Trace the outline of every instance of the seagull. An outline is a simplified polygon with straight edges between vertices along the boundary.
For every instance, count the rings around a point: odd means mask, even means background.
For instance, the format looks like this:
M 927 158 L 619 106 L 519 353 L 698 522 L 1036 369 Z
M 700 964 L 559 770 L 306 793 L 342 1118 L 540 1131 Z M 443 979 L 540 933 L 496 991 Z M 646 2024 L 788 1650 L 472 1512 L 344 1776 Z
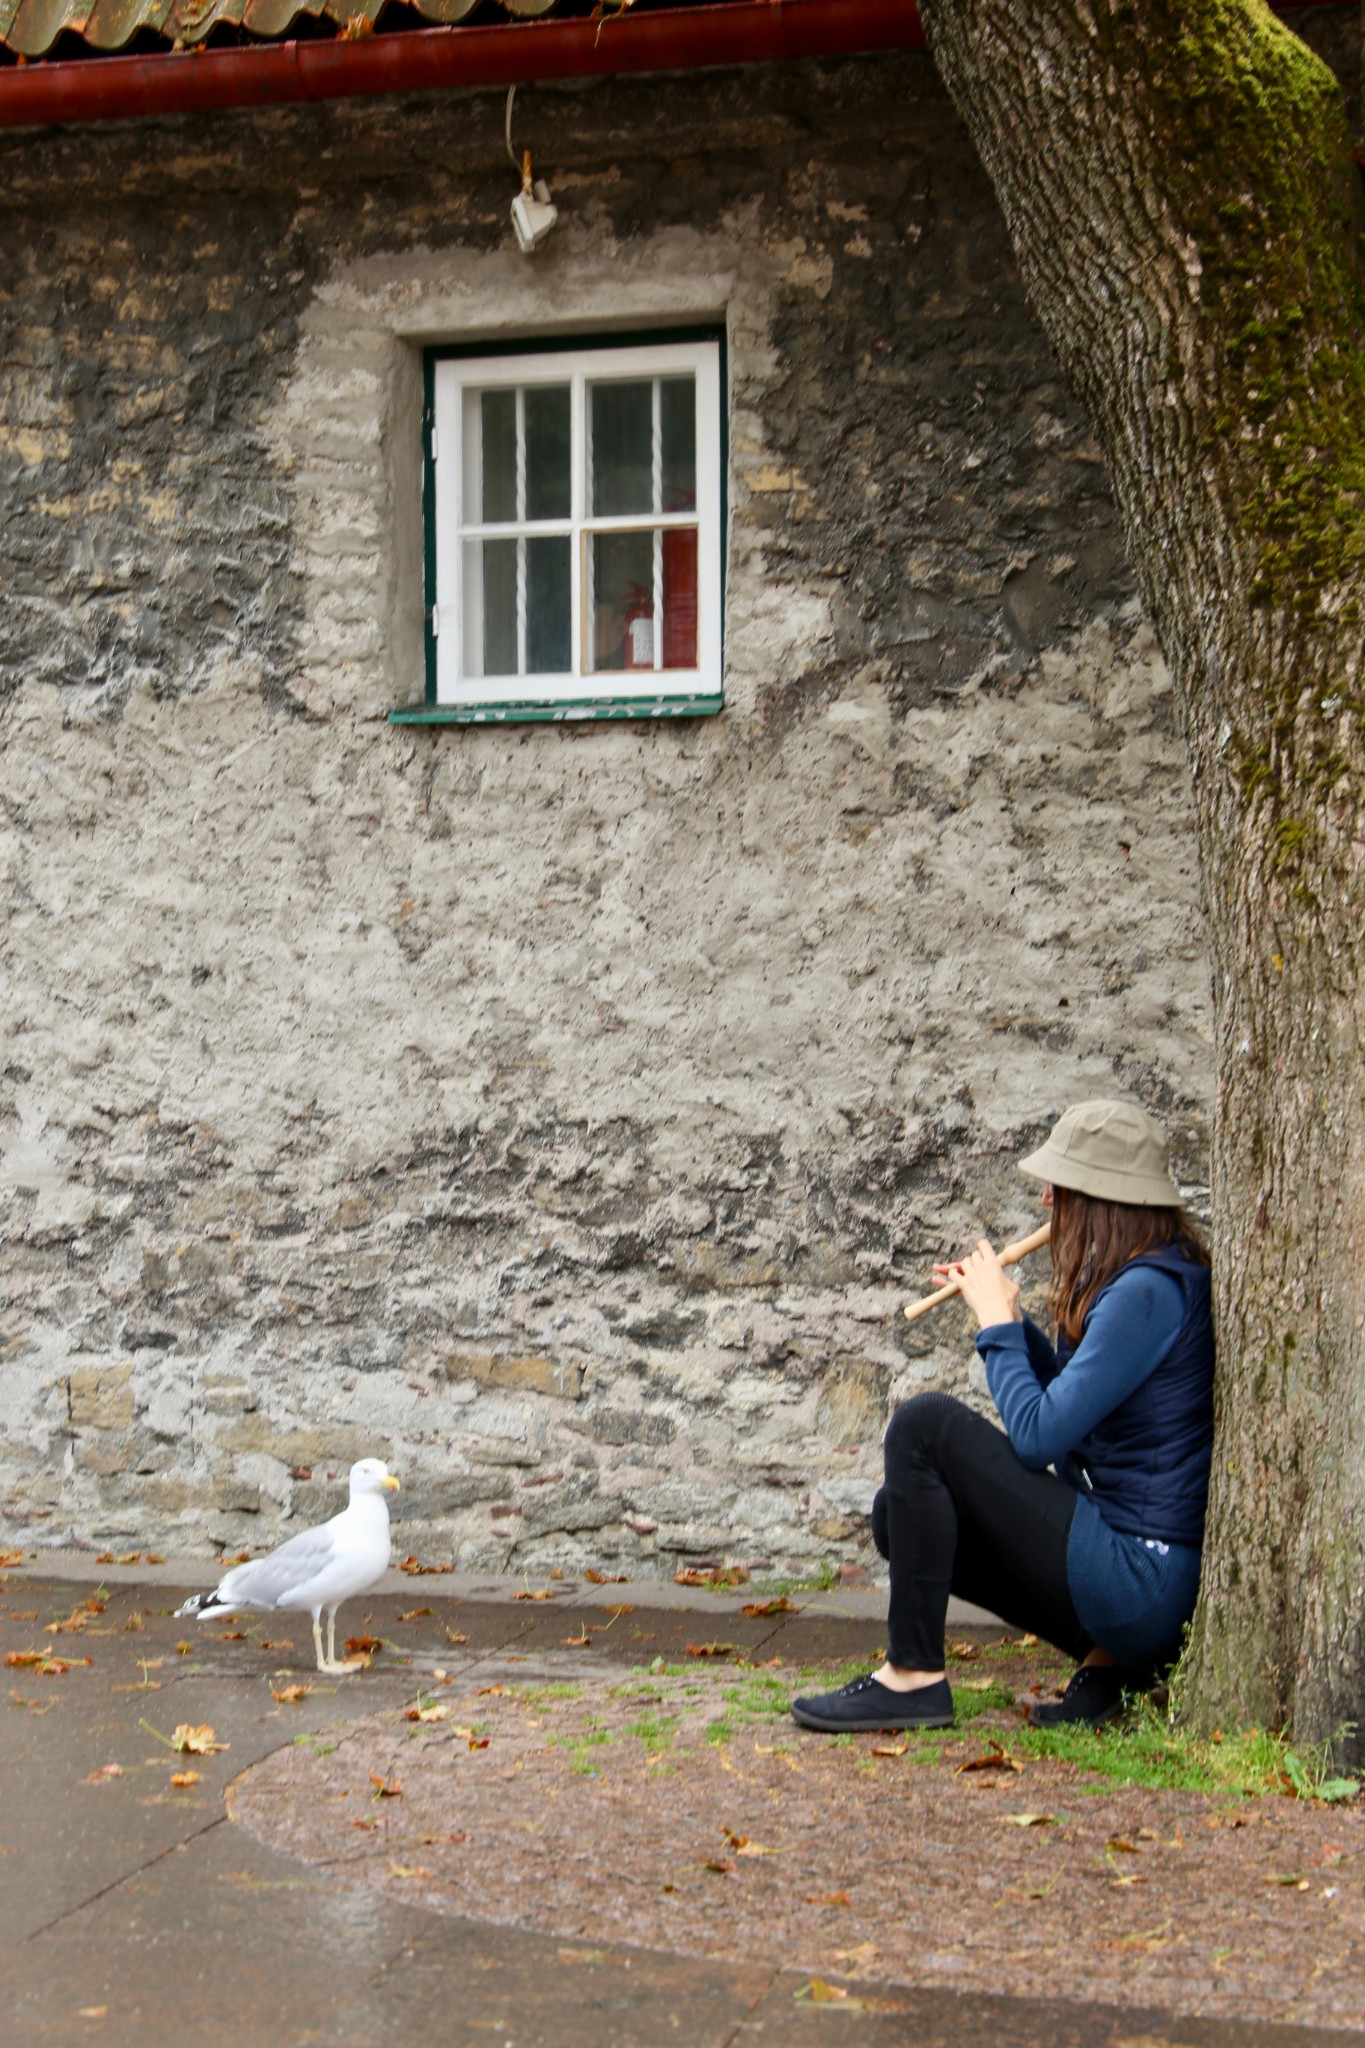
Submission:
M 218 1615 L 248 1609 L 276 1612 L 284 1610 L 310 1611 L 319 1672 L 333 1674 L 353 1673 L 364 1662 L 337 1662 L 335 1655 L 335 1620 L 337 1607 L 348 1598 L 367 1592 L 378 1583 L 390 1561 L 389 1515 L 384 1493 L 398 1490 L 399 1482 L 379 1459 L 366 1458 L 350 1467 L 348 1507 L 321 1526 L 298 1533 L 265 1557 L 231 1568 L 212 1592 L 192 1596 L 176 1612 L 177 1617 Z M 328 1617 L 327 1653 L 324 1658 L 320 1620 L 324 1608 Z

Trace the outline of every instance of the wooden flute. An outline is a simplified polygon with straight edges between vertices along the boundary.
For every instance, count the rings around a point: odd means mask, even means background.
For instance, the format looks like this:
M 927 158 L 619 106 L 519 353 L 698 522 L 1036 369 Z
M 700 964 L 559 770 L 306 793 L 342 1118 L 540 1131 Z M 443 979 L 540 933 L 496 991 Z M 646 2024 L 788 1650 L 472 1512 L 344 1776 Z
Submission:
M 1049 1241 L 1050 1221 L 1025 1238 L 1004 1246 L 997 1255 L 1002 1266 L 1015 1264 Z M 957 1295 L 960 1291 L 958 1281 L 953 1281 L 904 1308 L 905 1319 L 912 1321 L 933 1307 Z

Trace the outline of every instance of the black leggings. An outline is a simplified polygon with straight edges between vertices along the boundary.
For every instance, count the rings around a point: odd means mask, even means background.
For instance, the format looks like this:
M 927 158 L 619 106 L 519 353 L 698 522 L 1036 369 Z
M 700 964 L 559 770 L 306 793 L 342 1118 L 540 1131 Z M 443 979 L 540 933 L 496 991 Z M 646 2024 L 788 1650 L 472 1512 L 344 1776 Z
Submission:
M 951 1396 L 931 1391 L 914 1397 L 895 1411 L 885 1437 L 885 1483 L 872 1504 L 872 1533 L 879 1552 L 891 1562 L 887 1660 L 903 1669 L 935 1671 L 943 1668 L 946 1609 L 950 1592 L 1023 1630 L 1035 1633 L 1080 1661 L 1092 1644 L 1076 1616 L 1067 1581 L 1065 1553 L 1076 1497 L 1070 1486 L 1050 1472 L 1030 1472 L 1019 1460 L 1004 1432 Z

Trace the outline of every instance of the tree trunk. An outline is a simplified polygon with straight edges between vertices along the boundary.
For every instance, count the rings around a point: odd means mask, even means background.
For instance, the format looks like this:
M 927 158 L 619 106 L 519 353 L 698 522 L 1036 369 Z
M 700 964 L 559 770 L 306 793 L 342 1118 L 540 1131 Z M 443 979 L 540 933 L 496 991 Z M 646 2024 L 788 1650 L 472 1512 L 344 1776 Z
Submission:
M 1029 293 L 1091 420 L 1105 458 L 1141 587 L 1175 680 L 1191 760 L 1214 978 L 1217 1092 L 1213 1168 L 1218 1393 L 1215 1456 L 1202 1590 L 1180 1694 L 1196 1726 L 1292 1723 L 1299 1741 L 1333 1740 L 1338 1761 L 1365 1760 L 1365 1735 L 1341 1732 L 1365 1703 L 1365 1078 L 1362 1062 L 1365 797 L 1365 318 L 1357 177 L 1336 81 L 1259 0 L 920 0 L 931 47 L 998 193 Z

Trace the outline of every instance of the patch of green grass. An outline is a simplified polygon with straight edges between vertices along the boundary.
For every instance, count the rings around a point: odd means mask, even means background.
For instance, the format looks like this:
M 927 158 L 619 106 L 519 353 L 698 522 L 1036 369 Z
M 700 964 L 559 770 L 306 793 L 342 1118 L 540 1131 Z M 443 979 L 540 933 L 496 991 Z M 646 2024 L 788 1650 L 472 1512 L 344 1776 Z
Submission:
M 1011 1739 L 1011 1746 L 1021 1755 L 1059 1758 L 1102 1781 L 1155 1789 L 1186 1790 L 1217 1797 L 1245 1797 L 1287 1792 L 1303 1798 L 1333 1801 L 1355 1798 L 1361 1789 L 1357 1781 L 1330 1776 L 1327 1744 L 1305 1754 L 1294 1750 L 1284 1738 L 1256 1728 L 1219 1739 L 1196 1736 L 1169 1720 L 1146 1699 L 1135 1703 L 1123 1720 L 1095 1727 L 1075 1726 L 1040 1729 L 1026 1723 Z M 1081 1785 L 1077 1790 L 1094 1793 L 1105 1787 Z
M 728 1742 L 732 1739 L 735 1732 L 735 1723 L 729 1717 L 721 1717 L 707 1723 L 704 1730 L 705 1739 L 708 1744 L 715 1745 Z
M 992 1681 L 989 1687 L 983 1690 L 968 1690 L 959 1686 L 954 1692 L 955 1724 L 961 1726 L 968 1725 L 985 1714 L 1011 1709 L 1014 1704 L 1014 1690 L 998 1681 Z
M 583 1686 L 566 1682 L 527 1686 L 515 1689 L 515 1698 L 528 1705 L 539 1705 L 556 1701 L 571 1701 L 580 1699 L 583 1695 Z
M 622 1733 L 637 1737 L 649 1754 L 661 1753 L 671 1746 L 676 1727 L 676 1719 L 672 1717 L 646 1716 L 625 1726 Z
M 765 1677 L 756 1677 L 743 1685 L 729 1685 L 722 1687 L 722 1697 L 736 1718 L 743 1720 L 764 1719 L 787 1714 L 792 1694 L 787 1684 Z
M 813 1688 L 823 1693 L 835 1690 L 856 1678 L 865 1675 L 882 1660 L 879 1655 L 875 1661 L 870 1657 L 834 1666 L 826 1665 L 809 1665 L 801 1667 L 796 1680 L 796 1691 L 803 1693 Z

